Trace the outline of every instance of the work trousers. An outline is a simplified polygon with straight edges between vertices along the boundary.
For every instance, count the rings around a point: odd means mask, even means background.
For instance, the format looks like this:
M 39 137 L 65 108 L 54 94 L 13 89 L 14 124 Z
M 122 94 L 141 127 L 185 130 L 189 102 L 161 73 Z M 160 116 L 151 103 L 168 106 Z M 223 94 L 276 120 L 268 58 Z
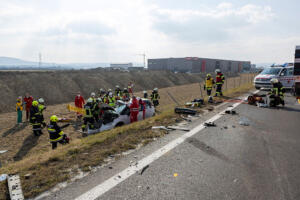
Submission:
M 138 120 L 138 116 L 139 112 L 131 112 L 130 115 L 130 121 L 131 123 L 139 121 Z
M 17 122 L 18 124 L 22 123 L 22 112 L 23 111 L 19 110 L 17 112 Z
M 216 92 L 216 96 L 219 96 L 217 95 L 222 96 L 223 96 L 222 89 L 222 84 L 217 84 Z

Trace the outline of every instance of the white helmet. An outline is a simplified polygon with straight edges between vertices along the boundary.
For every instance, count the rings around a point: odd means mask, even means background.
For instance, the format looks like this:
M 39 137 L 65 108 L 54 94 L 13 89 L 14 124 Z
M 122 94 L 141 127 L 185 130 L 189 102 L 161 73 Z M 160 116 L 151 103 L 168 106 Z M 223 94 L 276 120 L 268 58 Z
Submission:
M 87 103 L 92 103 L 93 101 L 92 97 L 91 99 L 90 97 L 87 101 Z
M 147 93 L 146 89 L 145 91 L 144 89 L 143 93 Z
M 108 92 L 111 92 L 113 90 L 109 89 L 108 88 Z
M 277 83 L 279 82 L 277 78 L 273 78 L 270 80 L 272 84 Z
M 215 72 L 216 73 L 218 73 L 222 71 L 220 69 L 216 69 Z
M 113 97 L 113 93 L 111 92 L 109 92 L 109 97 Z
M 94 97 L 95 95 L 94 91 L 93 93 L 92 91 L 91 96 Z
M 119 88 L 119 85 L 114 86 L 117 88 Z
M 154 91 L 158 91 L 158 88 L 154 88 Z
M 38 102 L 42 104 L 43 102 L 44 104 L 44 99 L 42 98 L 40 98 L 39 97 Z

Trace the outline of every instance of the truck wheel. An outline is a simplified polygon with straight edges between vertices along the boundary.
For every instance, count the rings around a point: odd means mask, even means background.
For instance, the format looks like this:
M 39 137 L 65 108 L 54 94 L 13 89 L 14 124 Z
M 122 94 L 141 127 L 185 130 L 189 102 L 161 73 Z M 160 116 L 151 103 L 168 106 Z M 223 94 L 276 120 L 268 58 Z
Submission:
M 256 86 L 255 88 L 258 90 L 261 88 Z

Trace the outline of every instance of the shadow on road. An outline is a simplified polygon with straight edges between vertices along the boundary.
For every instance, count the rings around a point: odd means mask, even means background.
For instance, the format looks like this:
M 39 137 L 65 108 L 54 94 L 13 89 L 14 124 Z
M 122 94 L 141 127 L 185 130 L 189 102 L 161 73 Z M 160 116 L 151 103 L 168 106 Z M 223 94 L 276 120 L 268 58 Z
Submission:
M 283 110 L 296 112 L 300 112 L 300 109 L 298 109 L 290 107 L 286 107 L 282 108 Z
M 223 154 L 219 152 L 213 148 L 205 144 L 205 143 L 194 138 L 190 138 L 186 140 L 188 141 L 187 142 L 194 146 L 195 147 L 199 149 L 205 153 L 212 156 L 216 157 L 226 162 L 231 162 L 230 159 L 229 159 Z
M 23 157 L 27 155 L 27 154 L 31 149 L 37 145 L 37 142 L 39 138 L 39 136 L 36 136 L 32 134 L 30 134 L 23 142 L 22 146 L 16 154 L 13 159 L 15 160 L 13 161 L 18 161 L 22 159 Z
M 25 128 L 28 124 L 29 123 L 22 123 L 24 124 L 18 125 L 16 124 L 15 126 L 6 131 L 2 134 L 2 137 L 5 137 L 9 135 L 10 134 L 14 134 L 19 131 L 20 131 Z

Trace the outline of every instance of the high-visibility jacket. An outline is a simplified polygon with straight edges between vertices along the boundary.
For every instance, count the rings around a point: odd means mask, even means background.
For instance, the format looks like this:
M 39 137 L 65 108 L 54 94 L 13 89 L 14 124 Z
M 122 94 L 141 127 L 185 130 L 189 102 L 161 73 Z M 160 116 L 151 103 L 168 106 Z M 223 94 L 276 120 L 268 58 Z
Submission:
M 205 87 L 209 90 L 210 88 L 211 90 L 214 84 L 214 80 L 211 76 L 210 78 L 207 78 L 205 82 Z
M 30 123 L 33 125 L 40 125 L 43 120 L 41 117 L 38 106 L 32 106 L 30 110 Z
M 63 139 L 63 135 L 64 133 L 61 129 L 57 124 L 56 122 L 50 122 L 50 124 L 48 126 L 48 130 L 50 141 L 51 142 L 57 142 Z
M 23 105 L 21 101 L 18 101 L 16 104 L 16 111 L 22 111 L 23 109 Z
M 224 75 L 221 73 L 217 73 L 216 78 L 216 84 L 223 84 L 225 79 Z
M 160 99 L 160 97 L 158 93 L 157 92 L 153 92 L 151 95 L 151 100 L 154 101 Z
M 108 104 L 109 106 L 114 107 L 115 107 L 116 103 L 116 99 L 113 97 L 109 97 L 107 98 Z
M 85 113 L 84 117 L 88 118 L 92 118 L 93 116 L 92 110 L 93 108 L 93 104 L 89 103 L 88 103 L 84 106 L 85 112 Z

